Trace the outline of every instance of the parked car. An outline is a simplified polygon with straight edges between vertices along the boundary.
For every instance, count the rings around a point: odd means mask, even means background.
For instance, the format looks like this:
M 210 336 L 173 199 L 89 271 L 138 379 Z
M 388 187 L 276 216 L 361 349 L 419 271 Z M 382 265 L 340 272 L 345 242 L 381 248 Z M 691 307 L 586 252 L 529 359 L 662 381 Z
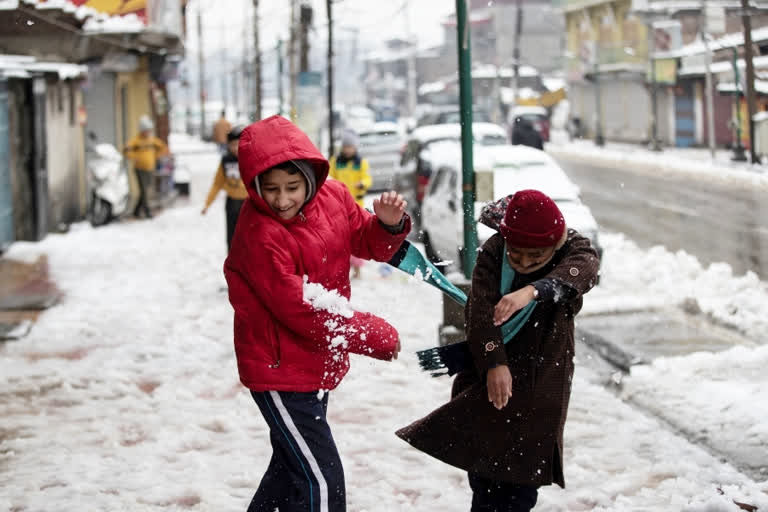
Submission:
M 534 128 L 540 135 L 544 143 L 550 141 L 550 121 L 548 112 L 546 108 L 538 106 L 520 106 L 518 105 L 509 110 L 508 123 L 510 127 L 510 133 L 515 124 L 515 118 L 522 118 L 531 122 Z
M 372 178 L 372 191 L 389 190 L 393 188 L 395 175 L 398 170 L 400 158 L 400 151 L 405 140 L 398 124 L 391 122 L 377 122 L 371 127 L 359 132 L 359 152 L 362 157 L 367 159 L 369 163 L 369 172 Z
M 564 215 L 567 225 L 575 229 L 590 240 L 598 253 L 603 252 L 599 244 L 597 223 L 588 207 L 581 202 L 579 189 L 553 159 L 542 151 L 524 146 L 503 145 L 492 147 L 476 147 L 474 161 L 477 200 L 475 204 L 475 219 L 479 218 L 480 212 L 485 203 L 496 200 L 522 189 L 538 189 L 552 197 Z M 422 204 L 421 217 L 424 244 L 428 257 L 436 262 L 448 262 L 446 266 L 459 268 L 462 262 L 463 242 L 463 223 L 461 183 L 461 147 L 454 143 L 445 142 L 432 147 L 432 164 L 435 170 Z M 496 231 L 478 222 L 477 229 L 479 244 L 483 243 Z
M 450 124 L 461 123 L 460 107 L 455 106 L 448 106 L 434 107 L 420 116 L 417 121 L 417 127 L 441 124 Z M 492 118 L 488 112 L 477 107 L 473 107 L 473 123 L 477 122 L 490 123 Z
M 431 145 L 439 142 L 448 141 L 460 147 L 461 131 L 461 124 L 455 123 L 424 126 L 412 131 L 401 151 L 400 165 L 393 181 L 394 189 L 405 197 L 409 205 L 409 212 L 414 223 L 414 231 L 418 232 L 420 224 L 420 205 L 427 187 L 432 171 L 432 157 L 429 149 Z M 475 146 L 484 146 L 507 145 L 507 134 L 503 128 L 495 124 L 490 123 L 476 122 L 473 126 L 473 135 Z M 460 154 L 454 165 L 460 166 L 461 159 Z

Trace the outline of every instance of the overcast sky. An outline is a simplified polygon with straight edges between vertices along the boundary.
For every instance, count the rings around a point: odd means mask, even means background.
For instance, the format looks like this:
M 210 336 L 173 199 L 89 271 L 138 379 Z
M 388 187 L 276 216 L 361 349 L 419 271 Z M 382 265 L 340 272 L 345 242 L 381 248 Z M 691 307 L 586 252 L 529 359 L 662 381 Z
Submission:
M 339 38 L 352 33 L 347 29 L 358 28 L 360 47 L 367 48 L 381 41 L 395 37 L 406 37 L 406 13 L 408 13 L 412 30 L 421 47 L 437 45 L 442 41 L 443 31 L 440 23 L 447 15 L 455 12 L 455 0 L 336 0 L 333 5 L 334 22 Z M 244 30 L 252 31 L 251 23 L 253 8 L 253 0 L 191 0 L 188 9 L 188 49 L 196 51 L 198 47 L 196 31 L 197 13 L 200 5 L 203 10 L 203 37 L 206 54 L 213 53 L 219 48 L 230 48 L 234 54 L 239 54 L 243 45 Z M 260 0 L 260 39 L 262 47 L 274 47 L 279 36 L 287 41 L 290 10 L 290 0 Z M 310 37 L 321 37 L 324 41 L 326 32 L 326 0 L 313 0 L 315 33 Z

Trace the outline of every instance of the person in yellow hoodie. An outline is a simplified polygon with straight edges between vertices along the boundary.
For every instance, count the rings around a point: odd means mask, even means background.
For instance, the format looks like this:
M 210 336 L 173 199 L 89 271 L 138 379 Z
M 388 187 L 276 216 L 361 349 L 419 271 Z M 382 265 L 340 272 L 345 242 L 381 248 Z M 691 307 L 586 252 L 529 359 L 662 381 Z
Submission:
M 345 130 L 342 134 L 341 148 L 339 156 L 334 155 L 329 160 L 329 176 L 345 184 L 359 206 L 364 207 L 364 198 L 372 183 L 372 179 L 369 173 L 369 162 L 358 154 L 358 136 L 353 130 Z M 359 278 L 365 260 L 352 256 L 350 261 L 353 274 L 353 278 Z
M 156 170 L 158 157 L 163 156 L 169 153 L 168 148 L 164 142 L 153 135 L 154 124 L 148 116 L 144 115 L 139 119 L 139 133 L 126 144 L 124 151 L 126 157 L 132 161 L 137 175 L 139 187 L 139 198 L 133 215 L 138 218 L 143 210 L 147 219 L 152 217 L 148 201 L 148 191 L 152 184 L 152 179 Z
M 236 224 L 242 204 L 248 197 L 248 193 L 239 173 L 238 162 L 238 148 L 240 136 L 243 129 L 243 126 L 234 126 L 227 134 L 227 151 L 222 157 L 217 170 L 204 207 L 201 213 L 205 215 L 218 194 L 223 189 L 227 195 L 225 207 L 227 226 L 227 246 L 229 251 Z
M 358 135 L 353 131 L 349 130 L 345 130 L 342 135 L 342 142 L 340 154 L 332 156 L 329 161 L 330 168 L 329 176 L 345 184 L 359 205 L 364 207 L 364 199 L 365 195 L 372 184 L 372 180 L 369 171 L 369 166 L 368 161 L 360 156 L 358 152 Z

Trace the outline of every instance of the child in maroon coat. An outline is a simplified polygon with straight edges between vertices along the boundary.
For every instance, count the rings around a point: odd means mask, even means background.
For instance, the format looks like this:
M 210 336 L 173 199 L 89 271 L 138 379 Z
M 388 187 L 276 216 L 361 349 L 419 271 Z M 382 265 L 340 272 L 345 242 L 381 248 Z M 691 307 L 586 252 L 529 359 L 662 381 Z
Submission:
M 248 511 L 301 510 L 345 511 L 345 491 L 343 469 L 326 417 L 329 391 L 335 388 L 349 369 L 349 352 L 387 360 L 395 358 L 400 348 L 398 333 L 389 323 L 369 313 L 352 311 L 346 300 L 350 297 L 350 255 L 386 262 L 397 251 L 411 227 L 403 198 L 391 191 L 374 201 L 375 216 L 357 205 L 344 184 L 327 180 L 329 164 L 301 130 L 283 117 L 275 116 L 248 126 L 241 135 L 239 146 L 239 169 L 249 196 L 241 211 L 225 268 L 230 300 L 235 310 L 234 338 L 240 381 L 249 389 L 270 429 L 273 456 Z

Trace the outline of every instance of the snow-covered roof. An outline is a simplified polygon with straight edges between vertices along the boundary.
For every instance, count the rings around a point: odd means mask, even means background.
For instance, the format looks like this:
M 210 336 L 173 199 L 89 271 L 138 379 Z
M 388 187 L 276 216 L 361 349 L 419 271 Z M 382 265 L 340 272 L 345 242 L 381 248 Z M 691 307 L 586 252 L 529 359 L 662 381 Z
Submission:
M 704 64 L 700 63 L 695 63 L 695 64 L 681 67 L 678 71 L 678 76 L 687 76 L 702 75 L 706 73 L 706 68 Z M 710 69 L 712 73 L 717 74 L 732 73 L 733 66 L 731 61 L 720 61 L 711 64 Z M 768 56 L 753 57 L 753 66 L 757 69 L 768 69 Z M 745 68 L 745 63 L 744 59 L 737 59 L 737 65 L 740 70 Z
M 441 81 L 436 82 L 432 82 L 423 84 L 418 88 L 418 95 L 424 95 L 437 92 L 442 92 L 446 87 L 446 83 Z
M 0 74 L 6 77 L 24 78 L 28 78 L 38 73 L 53 73 L 57 74 L 60 80 L 65 80 L 86 76 L 88 71 L 88 66 L 69 63 L 37 61 L 34 57 L 13 55 L 0 55 Z
M 141 33 L 148 28 L 136 14 L 133 13 L 122 16 L 110 16 L 102 14 L 89 17 L 85 22 L 82 29 L 87 33 Z
M 737 90 L 737 85 L 733 82 L 725 82 L 717 84 L 717 91 L 720 93 L 729 94 L 733 94 L 742 89 L 740 85 Z M 768 81 L 760 80 L 754 80 L 754 88 L 755 92 L 766 95 L 768 95 Z
M 693 42 L 683 46 L 679 49 L 674 51 L 659 53 L 655 54 L 657 58 L 672 58 L 692 56 L 706 53 L 704 41 L 699 38 Z M 744 44 L 743 32 L 735 32 L 709 41 L 709 45 L 710 51 L 714 51 L 741 46 Z M 762 27 L 752 30 L 752 38 L 753 42 L 768 41 L 768 27 Z
M 488 64 L 482 64 L 472 69 L 472 78 L 496 78 L 497 76 L 504 78 L 509 78 L 514 76 L 514 70 L 512 67 L 506 66 L 499 67 Z M 524 77 L 531 77 L 540 76 L 538 70 L 531 66 L 525 65 L 520 65 L 518 69 L 519 76 Z

